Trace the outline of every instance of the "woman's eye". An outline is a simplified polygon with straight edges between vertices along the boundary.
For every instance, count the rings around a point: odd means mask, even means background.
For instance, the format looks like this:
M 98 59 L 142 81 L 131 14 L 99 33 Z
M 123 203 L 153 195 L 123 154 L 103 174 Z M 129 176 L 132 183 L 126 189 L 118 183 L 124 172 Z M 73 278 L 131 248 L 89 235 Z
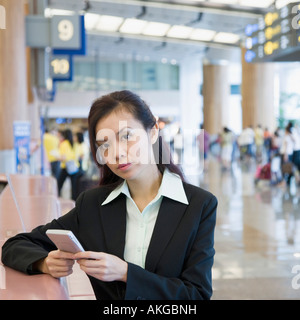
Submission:
M 122 141 L 127 140 L 128 140 L 132 137 L 132 133 L 127 133 L 123 135 L 122 134 L 121 140 L 124 140 Z

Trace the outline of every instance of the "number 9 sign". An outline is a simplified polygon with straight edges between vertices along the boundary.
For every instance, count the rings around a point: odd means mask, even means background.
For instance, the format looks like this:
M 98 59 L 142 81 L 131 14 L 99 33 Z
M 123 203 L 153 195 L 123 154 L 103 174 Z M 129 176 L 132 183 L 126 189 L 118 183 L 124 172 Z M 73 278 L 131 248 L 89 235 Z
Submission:
M 74 28 L 73 23 L 69 20 L 63 19 L 65 20 L 61 20 L 58 24 L 58 30 L 59 36 L 58 34 L 59 39 L 63 41 L 67 41 L 71 40 L 74 34 Z
M 51 44 L 52 48 L 57 49 L 79 49 L 81 45 L 80 24 L 80 17 L 75 15 L 73 16 L 53 16 L 51 20 Z

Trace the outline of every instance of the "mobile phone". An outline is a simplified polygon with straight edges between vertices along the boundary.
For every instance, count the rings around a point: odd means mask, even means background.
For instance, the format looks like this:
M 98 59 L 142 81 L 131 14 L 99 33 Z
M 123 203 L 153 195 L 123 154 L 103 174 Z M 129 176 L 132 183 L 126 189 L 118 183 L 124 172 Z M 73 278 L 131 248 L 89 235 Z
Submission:
M 59 250 L 72 253 L 83 252 L 84 250 L 82 246 L 78 240 L 75 236 L 72 231 L 68 230 L 56 229 L 50 229 L 46 231 L 46 234 Z

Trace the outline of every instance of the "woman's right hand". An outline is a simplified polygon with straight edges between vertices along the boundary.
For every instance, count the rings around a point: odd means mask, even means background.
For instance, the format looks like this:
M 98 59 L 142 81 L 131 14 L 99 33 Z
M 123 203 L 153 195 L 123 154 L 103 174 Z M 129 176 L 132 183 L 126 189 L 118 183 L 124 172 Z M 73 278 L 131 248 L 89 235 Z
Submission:
M 34 269 L 38 270 L 44 273 L 50 274 L 52 276 L 56 278 L 64 277 L 69 275 L 73 272 L 72 268 L 75 262 L 73 253 L 66 252 L 58 250 L 57 250 L 49 252 L 47 257 L 43 259 L 36 262 L 34 266 Z

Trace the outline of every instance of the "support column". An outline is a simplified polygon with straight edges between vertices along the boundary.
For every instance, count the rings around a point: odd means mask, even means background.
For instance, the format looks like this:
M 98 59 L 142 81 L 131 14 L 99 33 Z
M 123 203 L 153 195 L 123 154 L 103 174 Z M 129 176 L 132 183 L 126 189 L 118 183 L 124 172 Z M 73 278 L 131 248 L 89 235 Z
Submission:
M 229 69 L 228 65 L 204 64 L 203 67 L 203 105 L 204 125 L 204 129 L 210 134 L 217 134 L 221 132 L 224 126 L 230 126 L 229 121 L 229 102 L 230 92 L 229 75 L 228 73 Z
M 275 65 L 272 63 L 247 63 L 244 58 L 245 50 L 242 48 L 242 84 L 241 88 L 242 102 L 242 116 L 243 128 L 250 126 L 256 127 L 259 123 L 263 128 L 267 126 L 270 131 L 273 131 L 275 127 L 274 97 Z
M 27 120 L 27 95 L 26 72 L 26 59 L 25 36 L 25 19 L 24 4 L 23 0 L 0 0 L 0 5 L 5 8 L 6 20 L 6 29 L 0 29 L 0 172 L 13 172 L 15 163 L 13 147 L 13 120 Z

